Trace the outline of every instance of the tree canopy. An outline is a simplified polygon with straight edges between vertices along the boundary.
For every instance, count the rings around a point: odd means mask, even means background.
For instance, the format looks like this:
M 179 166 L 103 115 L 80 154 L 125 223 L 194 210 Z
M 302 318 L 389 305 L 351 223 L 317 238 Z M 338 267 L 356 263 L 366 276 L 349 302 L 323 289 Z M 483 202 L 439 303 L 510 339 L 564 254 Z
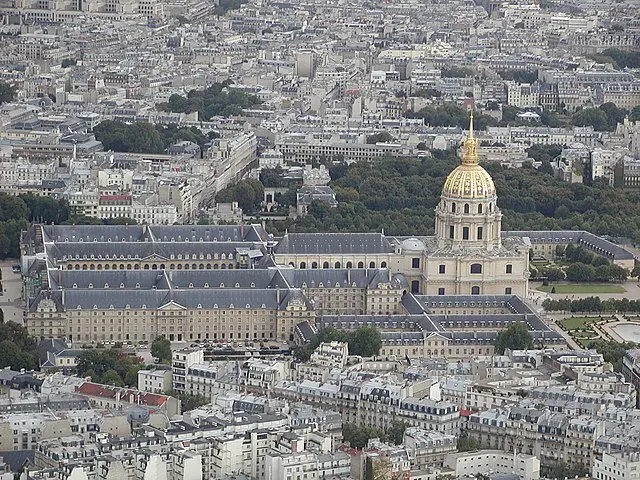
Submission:
M 83 377 L 86 376 L 91 377 L 92 382 L 107 384 L 117 386 L 129 386 L 133 387 L 137 386 L 138 372 L 142 367 L 142 359 L 123 354 L 120 350 L 115 348 L 109 349 L 99 349 L 87 348 L 79 355 L 76 370 L 79 376 Z
M 531 334 L 528 330 L 526 324 L 522 323 L 517 323 L 510 326 L 498 334 L 494 342 L 495 352 L 498 354 L 503 354 L 506 349 L 519 350 L 533 348 L 533 338 Z
M 16 88 L 12 85 L 4 82 L 0 82 L 0 104 L 10 102 L 14 100 L 16 95 Z
M 172 357 L 171 344 L 169 340 L 160 336 L 153 340 L 151 347 L 151 353 L 153 357 L 158 359 L 160 363 L 171 363 Z
M 196 127 L 180 127 L 174 124 L 166 125 L 152 124 L 145 122 L 137 122 L 130 124 L 118 121 L 106 120 L 94 127 L 93 131 L 97 140 L 101 141 L 106 150 L 112 150 L 118 152 L 149 153 L 163 153 L 171 145 L 181 140 L 190 141 L 197 144 L 202 148 L 209 139 Z
M 156 104 L 156 107 L 161 110 L 177 113 L 185 113 L 198 112 L 199 121 L 207 121 L 216 116 L 220 116 L 227 117 L 241 114 L 243 109 L 252 107 L 262 103 L 256 96 L 248 94 L 238 89 L 233 89 L 231 80 L 220 83 L 216 83 L 203 90 L 192 90 L 188 92 L 187 97 L 176 94 L 170 96 L 168 102 Z
M 408 118 L 422 118 L 426 124 L 435 127 L 458 127 L 466 130 L 469 126 L 469 114 L 467 110 L 454 103 L 448 102 L 441 105 L 435 106 L 429 105 L 415 112 L 410 110 L 404 114 Z M 474 127 L 478 130 L 485 130 L 487 126 L 494 126 L 499 123 L 494 117 L 487 115 L 478 113 L 474 115 Z
M 286 229 L 297 232 L 378 232 L 382 230 L 391 235 L 433 235 L 434 221 L 434 209 L 438 204 L 445 177 L 460 163 L 454 151 L 433 151 L 433 156 L 417 159 L 399 158 L 330 166 L 331 183 L 339 202 L 338 208 L 326 208 L 321 205 L 295 220 L 271 222 L 269 226 L 274 233 L 283 234 Z M 617 237 L 628 237 L 640 243 L 640 190 L 614 188 L 599 182 L 589 185 L 567 183 L 546 172 L 528 168 L 504 168 L 494 163 L 485 163 L 484 167 L 492 175 L 498 194 L 498 204 L 503 214 L 502 230 L 586 230 L 598 235 L 609 235 Z M 551 148 L 547 150 L 535 149 L 535 155 L 551 155 L 556 151 Z
M 248 213 L 259 211 L 264 195 L 264 187 L 260 181 L 253 179 L 244 179 L 233 184 L 218 192 L 215 197 L 216 202 L 221 203 L 226 203 L 237 202 L 243 212 Z
M 27 328 L 17 323 L 10 321 L 0 323 L 0 368 L 9 367 L 14 370 L 19 371 L 22 369 L 29 370 L 39 369 L 39 357 L 36 340 L 28 334 Z

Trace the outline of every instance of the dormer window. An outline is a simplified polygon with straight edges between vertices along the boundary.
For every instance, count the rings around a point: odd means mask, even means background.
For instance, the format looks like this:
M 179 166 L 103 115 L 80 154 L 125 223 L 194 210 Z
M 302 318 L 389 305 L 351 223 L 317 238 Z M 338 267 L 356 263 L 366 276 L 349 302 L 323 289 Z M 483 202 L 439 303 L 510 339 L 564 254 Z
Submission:
M 105 289 L 108 289 L 109 288 L 109 284 L 107 283 L 105 283 L 104 286 Z
M 72 287 L 72 288 L 76 289 L 74 288 L 77 288 L 77 284 L 75 282 Z
M 121 283 L 120 286 L 121 290 L 122 289 L 125 287 L 124 283 Z

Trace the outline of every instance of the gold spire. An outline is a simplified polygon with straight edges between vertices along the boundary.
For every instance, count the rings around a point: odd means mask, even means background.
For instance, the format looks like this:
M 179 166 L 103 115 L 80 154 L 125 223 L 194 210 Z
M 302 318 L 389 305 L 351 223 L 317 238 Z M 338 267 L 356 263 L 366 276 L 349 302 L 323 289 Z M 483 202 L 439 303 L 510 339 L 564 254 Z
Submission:
M 477 139 L 474 137 L 473 126 L 474 128 L 473 119 L 473 110 L 471 110 L 470 115 L 470 119 L 469 134 L 467 138 L 464 143 L 464 151 L 462 159 L 462 165 L 478 165 Z

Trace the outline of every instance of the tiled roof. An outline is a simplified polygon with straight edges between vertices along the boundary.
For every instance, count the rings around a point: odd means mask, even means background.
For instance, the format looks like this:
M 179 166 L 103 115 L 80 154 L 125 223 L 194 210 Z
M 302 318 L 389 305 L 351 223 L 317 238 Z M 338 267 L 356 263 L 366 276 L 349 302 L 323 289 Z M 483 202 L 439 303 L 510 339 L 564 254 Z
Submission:
M 77 393 L 93 397 L 98 397 L 112 399 L 116 399 L 119 392 L 122 403 L 132 403 L 154 407 L 160 407 L 164 405 L 169 398 L 168 396 L 144 392 L 138 390 L 116 387 L 89 382 L 85 382 L 77 389 Z

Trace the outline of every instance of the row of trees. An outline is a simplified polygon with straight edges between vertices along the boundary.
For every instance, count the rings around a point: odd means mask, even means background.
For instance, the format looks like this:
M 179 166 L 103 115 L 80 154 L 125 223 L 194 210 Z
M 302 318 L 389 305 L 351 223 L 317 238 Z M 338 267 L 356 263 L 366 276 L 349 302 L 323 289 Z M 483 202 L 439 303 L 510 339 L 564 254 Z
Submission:
M 636 50 L 627 51 L 616 48 L 610 48 L 598 53 L 589 55 L 589 57 L 601 63 L 611 63 L 616 69 L 629 68 L 640 68 L 640 51 Z
M 255 96 L 233 88 L 231 80 L 220 83 L 215 83 L 203 90 L 193 90 L 189 91 L 186 97 L 176 94 L 171 95 L 167 103 L 160 103 L 155 106 L 159 109 L 165 111 L 177 113 L 187 113 L 198 112 L 198 118 L 202 121 L 208 121 L 215 116 L 220 116 L 227 117 L 241 114 L 243 109 L 252 107 L 261 104 L 261 101 Z
M 593 126 L 594 130 L 599 131 L 612 131 L 616 129 L 617 124 L 622 122 L 626 116 L 630 113 L 628 110 L 619 107 L 613 103 L 609 102 L 594 108 L 584 108 L 575 112 L 571 118 L 572 124 L 576 126 Z M 635 115 L 637 111 L 634 109 L 631 113 Z
M 566 269 L 566 280 L 573 282 L 622 282 L 626 280 L 629 274 L 629 271 L 617 265 L 608 263 L 604 265 L 594 266 L 578 262 L 570 264 Z
M 60 200 L 28 194 L 17 196 L 12 196 L 0 193 L 0 259 L 20 257 L 20 242 L 21 232 L 28 229 L 31 222 L 63 224 L 92 224 L 96 225 L 107 224 L 119 225 L 127 224 L 132 225 L 137 223 L 134 219 L 123 218 L 107 219 L 102 220 L 97 218 L 73 215 L 66 200 Z
M 93 131 L 96 139 L 103 143 L 105 149 L 120 152 L 147 153 L 163 153 L 171 145 L 179 141 L 189 141 L 197 144 L 202 148 L 205 143 L 218 136 L 215 132 L 208 136 L 203 134 L 197 127 L 180 127 L 174 124 L 167 125 L 153 124 L 146 122 L 136 122 L 130 124 L 118 121 L 106 120 L 94 127 Z
M 370 439 L 377 438 L 384 442 L 395 445 L 399 445 L 403 443 L 404 433 L 407 427 L 405 421 L 395 421 L 388 430 L 384 430 L 373 427 L 365 426 L 359 426 L 347 422 L 343 423 L 342 432 L 344 440 L 353 448 L 357 448 L 361 449 L 365 447 Z
M 422 118 L 425 123 L 433 127 L 459 127 L 466 130 L 469 126 L 469 114 L 467 110 L 454 103 L 448 102 L 441 105 L 435 106 L 427 106 L 415 112 L 411 111 L 406 112 L 405 116 L 408 118 Z M 474 125 L 477 130 L 485 130 L 487 126 L 494 126 L 499 123 L 494 117 L 479 113 L 474 116 Z
M 296 347 L 294 351 L 294 357 L 300 361 L 308 361 L 313 352 L 321 343 L 334 341 L 345 342 L 348 344 L 350 355 L 357 355 L 365 357 L 370 357 L 379 354 L 382 344 L 380 332 L 374 327 L 362 327 L 355 330 L 349 331 L 330 328 L 325 328 L 320 330 L 312 341 L 304 345 Z
M 557 300 L 547 299 L 541 304 L 547 311 L 559 311 L 582 312 L 596 313 L 611 312 L 640 312 L 640 300 L 631 300 L 626 298 L 620 299 L 613 298 L 602 300 L 598 297 L 592 296 L 573 300 L 567 299 L 559 299 Z
M 272 223 L 273 232 L 283 234 L 284 230 L 313 232 L 382 231 L 394 235 L 428 235 L 433 233 L 434 213 L 444 181 L 448 173 L 460 163 L 455 151 L 433 151 L 433 158 L 411 159 L 401 158 L 330 166 L 332 185 L 339 203 L 338 208 L 328 208 L 318 205 L 310 209 L 310 214 L 293 221 Z M 601 235 L 628 237 L 640 243 L 640 191 L 612 188 L 602 182 L 596 182 L 592 185 L 572 184 L 558 179 L 549 173 L 531 168 L 509 169 L 493 163 L 488 163 L 483 166 L 492 176 L 499 194 L 498 204 L 503 212 L 503 230 L 586 230 Z

